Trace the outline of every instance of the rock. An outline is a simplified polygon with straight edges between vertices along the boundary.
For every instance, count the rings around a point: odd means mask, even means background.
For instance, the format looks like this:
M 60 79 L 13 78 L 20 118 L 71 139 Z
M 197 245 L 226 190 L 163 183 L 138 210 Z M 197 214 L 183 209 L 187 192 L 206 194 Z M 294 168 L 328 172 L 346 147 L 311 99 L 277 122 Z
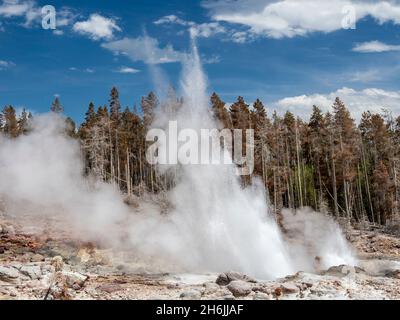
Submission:
M 175 289 L 179 289 L 180 288 L 180 284 L 178 283 L 171 283 L 166 285 L 167 289 L 171 290 Z
M 122 290 L 122 287 L 118 284 L 103 284 L 98 287 L 95 289 L 108 293 L 113 293 Z
M 12 267 L 6 267 L 0 266 L 0 280 L 8 282 L 14 281 L 16 279 L 20 276 L 20 274 L 17 269 L 16 269 Z
M 47 264 L 43 264 L 42 263 L 41 268 L 42 275 L 50 274 L 54 274 L 56 271 L 54 266 L 52 265 Z
M 235 300 L 235 297 L 231 294 L 229 295 L 225 295 L 221 298 L 224 300 Z
M 327 270 L 322 272 L 323 275 L 327 275 L 340 277 L 344 277 L 350 274 L 350 273 L 361 274 L 365 274 L 366 272 L 365 270 L 359 267 L 355 266 L 343 265 L 338 265 L 340 266 L 335 266 L 331 267 Z
M 384 276 L 387 277 L 391 278 L 400 279 L 400 270 L 385 270 L 384 272 Z
M 31 262 L 41 262 L 45 260 L 44 256 L 40 254 L 34 254 L 30 259 Z
M 216 283 L 219 285 L 227 285 L 231 282 L 237 280 L 239 280 L 252 283 L 256 283 L 257 281 L 254 279 L 244 274 L 237 272 L 232 271 L 224 273 L 223 273 L 218 276 L 216 280 Z
M 189 290 L 191 291 L 186 291 L 181 293 L 180 296 L 180 298 L 188 300 L 197 300 L 201 298 L 201 292 L 200 292 L 197 290 Z
M 249 295 L 252 291 L 252 287 L 248 282 L 241 280 L 232 280 L 227 287 L 232 294 L 236 297 L 241 297 Z
M 64 275 L 67 286 L 71 288 L 79 286 L 79 288 L 83 287 L 84 285 L 84 284 L 88 278 L 89 277 L 76 272 L 64 272 L 63 275 Z
M 258 292 L 264 293 L 266 294 L 270 294 L 272 289 L 273 288 L 271 288 L 266 285 L 261 283 L 258 283 L 252 287 L 252 291 L 257 293 Z
M 42 278 L 42 275 L 40 266 L 30 265 L 25 265 L 20 268 L 20 273 L 28 277 L 33 280 L 37 280 Z
M 0 254 L 4 254 L 6 250 L 4 247 L 0 247 Z
M 283 283 L 281 286 L 282 292 L 285 293 L 289 294 L 298 293 L 300 290 L 295 284 L 291 282 L 286 282 L 288 283 Z
M 52 258 L 51 265 L 54 266 L 56 272 L 60 271 L 62 270 L 64 265 L 63 258 L 60 256 L 56 256 Z
M 216 292 L 220 289 L 220 286 L 217 284 L 213 282 L 208 282 L 203 284 L 204 289 L 204 293 L 207 294 L 212 294 Z
M 228 285 L 230 281 L 229 280 L 226 274 L 225 273 L 221 273 L 220 276 L 219 274 L 216 280 L 216 284 L 221 285 Z
M 262 292 L 258 292 L 254 295 L 253 300 L 271 300 L 272 298 L 272 296 L 268 294 Z

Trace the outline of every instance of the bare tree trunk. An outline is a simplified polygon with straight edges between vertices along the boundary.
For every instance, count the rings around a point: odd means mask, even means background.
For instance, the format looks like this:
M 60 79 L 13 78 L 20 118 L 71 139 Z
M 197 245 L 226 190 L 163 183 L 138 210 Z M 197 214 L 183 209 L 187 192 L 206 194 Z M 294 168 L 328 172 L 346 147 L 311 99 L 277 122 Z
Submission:
M 304 207 L 303 200 L 302 183 L 301 178 L 301 174 L 300 155 L 299 147 L 298 134 L 298 126 L 297 121 L 296 119 L 295 126 L 296 126 L 295 131 L 296 149 L 297 164 L 298 172 L 298 177 L 299 193 L 300 207 Z

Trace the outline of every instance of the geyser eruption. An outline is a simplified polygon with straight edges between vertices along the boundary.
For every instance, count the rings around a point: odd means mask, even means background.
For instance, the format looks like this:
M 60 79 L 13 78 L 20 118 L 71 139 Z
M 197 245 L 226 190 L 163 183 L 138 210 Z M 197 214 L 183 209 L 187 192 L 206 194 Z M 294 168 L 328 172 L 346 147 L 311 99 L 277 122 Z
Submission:
M 187 267 L 205 271 L 240 270 L 259 277 L 273 277 L 287 274 L 293 271 L 277 226 L 271 217 L 267 215 L 268 210 L 263 187 L 255 187 L 243 190 L 235 173 L 234 165 L 226 165 L 222 163 L 209 165 L 199 164 L 184 165 L 179 168 L 180 172 L 179 179 L 176 186 L 170 193 L 169 199 L 175 209 L 171 214 L 171 219 L 181 237 L 185 242 L 184 252 L 170 252 L 174 256 L 183 257 L 189 263 Z M 208 98 L 206 94 L 207 84 L 201 65 L 196 45 L 193 39 L 192 46 L 192 51 L 185 62 L 181 84 L 184 104 L 175 117 L 180 128 L 188 128 L 195 129 L 200 134 L 200 129 L 218 128 L 217 123 L 213 120 L 208 107 Z M 163 113 L 160 117 L 166 117 Z
M 307 229 L 298 230 L 295 245 L 285 243 L 276 222 L 269 213 L 264 185 L 255 179 L 252 187 L 243 189 L 235 172 L 235 165 L 221 164 L 188 164 L 180 166 L 177 184 L 169 193 L 169 199 L 174 209 L 168 218 L 174 229 L 175 242 L 164 242 L 165 233 L 158 229 L 157 233 L 164 234 L 160 239 L 153 232 L 147 235 L 150 242 L 163 249 L 164 254 L 190 270 L 209 271 L 238 270 L 262 278 L 272 278 L 289 274 L 298 270 L 313 270 L 313 262 L 316 255 L 322 259 L 324 266 L 330 262 L 353 263 L 352 256 L 340 232 L 335 232 L 333 236 L 337 241 L 331 241 L 332 234 L 319 233 L 319 238 L 314 240 L 325 243 L 326 254 L 333 250 L 340 257 L 326 261 L 324 252 L 309 249 L 309 243 L 302 240 L 311 238 L 313 230 Z M 201 64 L 195 41 L 192 37 L 191 52 L 184 63 L 181 84 L 182 94 L 184 103 L 177 113 L 172 115 L 181 129 L 188 128 L 195 129 L 200 137 L 200 129 L 219 128 L 208 109 L 207 82 Z M 164 127 L 170 119 L 166 113 L 159 113 L 155 123 Z M 165 153 L 171 153 L 171 145 L 161 144 L 159 148 L 166 148 Z M 190 150 L 196 149 L 198 140 L 187 140 L 195 144 Z M 173 151 L 179 154 L 178 150 Z
M 315 221 L 315 214 L 295 215 L 292 220 L 288 214 L 285 229 L 292 232 L 291 242 L 286 241 L 273 217 L 269 214 L 264 186 L 255 180 L 251 187 L 242 190 L 234 165 L 219 164 L 179 165 L 171 168 L 177 172 L 176 186 L 167 193 L 171 208 L 167 215 L 161 215 L 156 206 L 143 200 L 135 210 L 125 205 L 120 194 L 112 186 L 101 182 L 93 183 L 82 176 L 83 168 L 79 144 L 63 134 L 64 121 L 57 115 L 35 116 L 32 133 L 10 140 L 0 137 L 0 199 L 5 200 L 7 213 L 39 215 L 57 215 L 73 225 L 78 236 L 106 241 L 118 250 L 122 246 L 147 263 L 149 268 L 171 272 L 179 271 L 192 272 L 219 272 L 235 270 L 260 278 L 273 278 L 289 274 L 299 270 L 313 270 L 315 256 L 319 256 L 325 268 L 338 263 L 354 264 L 354 260 L 343 237 L 334 223 L 335 228 L 320 228 L 326 218 L 321 216 Z M 173 116 L 179 127 L 198 130 L 218 127 L 209 112 L 206 79 L 202 69 L 194 39 L 191 52 L 184 63 L 181 83 L 183 107 Z M 169 115 L 159 113 L 153 125 L 161 127 L 167 125 Z

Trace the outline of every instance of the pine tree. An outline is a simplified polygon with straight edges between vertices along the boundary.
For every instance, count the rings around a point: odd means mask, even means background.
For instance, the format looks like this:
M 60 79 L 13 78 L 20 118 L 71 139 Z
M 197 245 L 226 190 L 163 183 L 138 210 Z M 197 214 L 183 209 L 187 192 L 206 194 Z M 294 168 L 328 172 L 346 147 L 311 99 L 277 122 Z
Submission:
M 89 126 L 95 123 L 96 119 L 96 115 L 94 103 L 92 102 L 90 102 L 89 105 L 87 112 L 85 114 L 85 123 L 88 127 Z
M 268 141 L 268 133 L 271 129 L 271 125 L 270 121 L 267 116 L 267 113 L 263 104 L 258 98 L 253 105 L 253 109 L 251 113 L 251 126 L 254 130 L 255 155 L 254 156 L 255 159 L 254 174 L 262 176 L 264 182 L 266 182 L 266 161 L 269 153 L 267 141 Z
M 111 119 L 114 123 L 114 124 L 116 127 L 118 123 L 120 118 L 120 111 L 121 107 L 119 97 L 119 93 L 116 87 L 113 87 L 111 90 L 109 103 L 110 105 L 110 115 Z
M 250 116 L 249 105 L 246 104 L 243 98 L 244 97 L 239 96 L 237 100 L 234 104 L 231 105 L 230 110 L 230 115 L 231 119 L 232 127 L 236 129 L 241 129 L 245 130 L 250 128 Z
M 218 95 L 214 92 L 211 97 L 211 101 L 212 111 L 215 119 L 220 122 L 221 126 L 224 128 L 230 128 L 231 126 L 229 115 L 229 113 L 225 106 L 225 102 L 222 101 Z
M 28 120 L 29 122 L 28 114 L 26 111 L 25 107 L 22 111 L 20 116 L 18 120 L 18 134 L 26 134 L 28 131 Z
M 15 110 L 11 105 L 7 106 L 3 109 L 3 117 L 4 121 L 3 132 L 9 137 L 13 138 L 17 137 L 19 133 L 18 124 L 18 123 Z
M 358 142 L 355 123 L 351 116 L 349 111 L 344 104 L 338 97 L 333 104 L 334 136 L 334 150 L 337 161 L 338 174 L 337 175 L 338 188 L 342 188 L 343 200 L 344 208 L 347 218 L 350 219 L 353 205 L 350 196 L 352 185 L 357 174 L 356 168 L 356 164 L 359 158 Z
M 141 106 L 143 114 L 143 120 L 146 127 L 147 129 L 151 125 L 154 119 L 155 115 L 155 111 L 158 106 L 159 102 L 157 97 L 154 92 L 151 91 L 146 97 L 142 97 L 141 104 Z
M 58 96 L 57 95 L 52 103 L 51 107 L 51 111 L 57 113 L 62 113 L 63 111 L 63 107 L 62 107 Z

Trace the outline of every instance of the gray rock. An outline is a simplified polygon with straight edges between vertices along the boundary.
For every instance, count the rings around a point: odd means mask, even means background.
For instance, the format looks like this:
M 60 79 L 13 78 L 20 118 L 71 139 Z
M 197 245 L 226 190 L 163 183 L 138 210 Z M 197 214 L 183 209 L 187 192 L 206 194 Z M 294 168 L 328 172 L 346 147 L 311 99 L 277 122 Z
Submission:
M 20 277 L 20 274 L 17 269 L 16 269 L 12 267 L 6 267 L 0 266 L 0 280 L 8 282 L 13 281 L 19 277 Z
M 41 262 L 45 260 L 44 256 L 40 254 L 34 254 L 30 259 L 31 262 Z
M 203 285 L 205 292 L 210 293 L 218 291 L 220 288 L 221 287 L 217 284 L 213 282 L 207 282 L 203 284 Z
M 37 280 L 42 278 L 42 274 L 40 266 L 32 265 L 25 265 L 20 268 L 20 273 L 28 277 L 33 280 Z
M 181 293 L 180 296 L 180 298 L 190 300 L 197 300 L 201 298 L 201 292 L 200 292 L 197 290 L 189 290 L 191 291 L 186 291 Z
M 244 274 L 238 272 L 230 271 L 231 272 L 226 272 L 221 274 L 217 277 L 216 282 L 219 285 L 227 285 L 231 282 L 237 280 L 239 280 L 247 282 L 255 283 L 258 282 L 254 279 Z
M 258 292 L 254 294 L 253 300 L 271 300 L 272 298 L 272 296 L 268 294 L 262 292 Z
M 232 294 L 236 297 L 241 297 L 249 295 L 252 291 L 252 286 L 248 282 L 241 280 L 233 280 L 235 281 L 231 281 L 227 287 Z
M 281 285 L 282 292 L 285 293 L 290 294 L 297 293 L 301 290 L 293 283 L 291 282 L 286 282 Z
M 350 274 L 350 273 L 361 274 L 365 274 L 366 272 L 365 270 L 359 267 L 355 266 L 356 267 L 345 265 L 338 265 L 340 266 L 335 266 L 331 267 L 327 270 L 322 272 L 323 275 L 335 276 L 340 277 L 344 277 Z
M 219 274 L 216 280 L 216 284 L 221 285 L 228 285 L 230 281 L 229 280 L 227 275 L 225 274 L 227 273 L 222 273 L 220 274 Z
M 258 284 L 253 285 L 252 290 L 257 293 L 258 292 L 265 293 L 263 294 L 268 294 L 272 293 L 272 289 L 265 284 L 261 283 L 256 283 Z
M 398 279 L 400 279 L 400 269 L 398 270 L 384 270 L 383 272 L 385 277 L 393 278 Z

